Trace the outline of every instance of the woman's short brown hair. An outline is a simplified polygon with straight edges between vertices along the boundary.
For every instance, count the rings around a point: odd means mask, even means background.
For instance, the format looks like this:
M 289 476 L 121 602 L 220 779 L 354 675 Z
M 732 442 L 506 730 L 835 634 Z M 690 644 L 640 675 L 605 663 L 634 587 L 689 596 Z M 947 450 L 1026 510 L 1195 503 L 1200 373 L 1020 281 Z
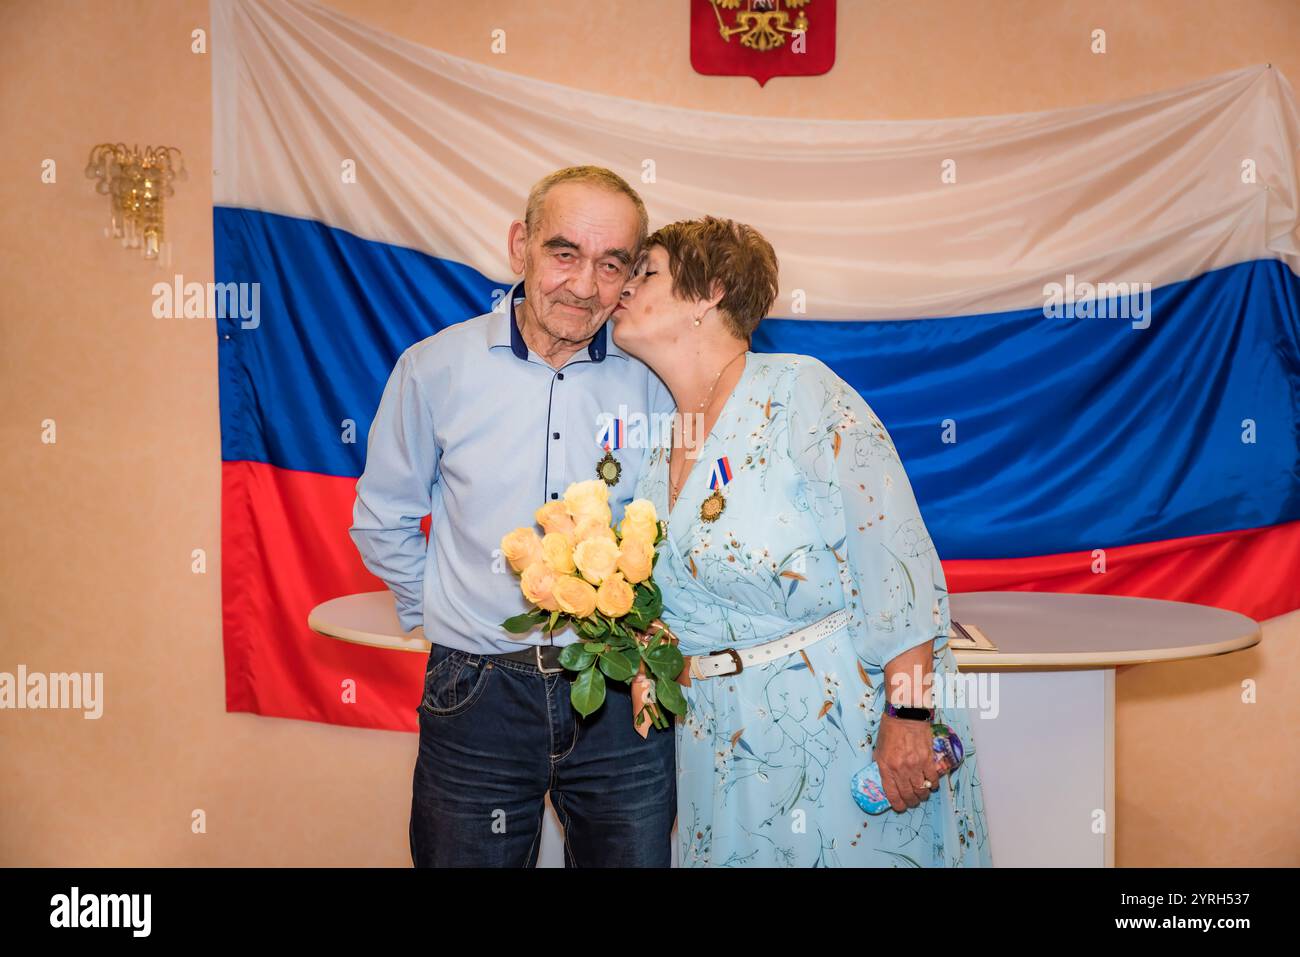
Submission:
M 668 255 L 673 290 L 678 299 L 701 300 L 712 298 L 716 285 L 724 292 L 717 308 L 729 328 L 738 338 L 748 341 L 775 301 L 778 290 L 778 262 L 773 248 L 759 232 L 749 225 L 711 216 L 699 219 L 675 222 L 660 228 L 648 237 L 645 248 L 661 245 Z

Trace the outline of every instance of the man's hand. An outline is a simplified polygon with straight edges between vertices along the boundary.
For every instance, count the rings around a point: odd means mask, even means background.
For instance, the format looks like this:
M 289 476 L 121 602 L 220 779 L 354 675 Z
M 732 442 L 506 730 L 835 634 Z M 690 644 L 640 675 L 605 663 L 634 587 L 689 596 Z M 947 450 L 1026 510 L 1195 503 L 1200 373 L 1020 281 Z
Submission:
M 931 726 L 928 722 L 905 719 L 882 715 L 873 756 L 879 767 L 883 787 L 893 810 L 899 813 L 916 807 L 929 798 L 932 789 L 925 786 L 924 781 L 937 786 L 939 774 L 934 762 Z
M 656 618 L 650 624 L 647 630 L 639 639 L 643 644 L 661 635 L 667 638 L 675 647 L 679 642 L 678 637 L 660 619 Z M 683 656 L 683 668 L 676 677 L 676 681 L 683 686 L 688 688 L 691 684 L 690 675 L 690 656 Z M 643 667 L 641 673 L 645 673 Z
M 630 687 L 634 727 L 643 738 L 647 737 L 650 728 L 661 712 L 657 704 L 649 704 L 654 685 L 654 678 L 647 673 L 644 660 L 641 660 Z M 643 644 L 661 634 L 667 637 L 673 644 L 677 644 L 677 638 L 660 619 L 654 619 L 644 634 L 638 637 L 638 641 Z M 648 704 L 649 709 L 640 724 L 636 724 L 636 718 Z M 688 667 L 684 666 L 682 674 L 678 676 L 679 682 L 689 686 L 689 676 L 683 682 L 681 677 L 689 671 Z
M 653 679 L 646 675 L 644 662 L 641 662 L 637 675 L 633 679 L 631 687 L 631 699 L 634 728 L 643 738 L 647 737 L 650 729 L 653 725 L 658 713 L 658 707 L 654 704 L 648 704 L 648 711 L 637 724 L 638 716 L 642 714 L 642 709 L 647 707 L 653 688 Z

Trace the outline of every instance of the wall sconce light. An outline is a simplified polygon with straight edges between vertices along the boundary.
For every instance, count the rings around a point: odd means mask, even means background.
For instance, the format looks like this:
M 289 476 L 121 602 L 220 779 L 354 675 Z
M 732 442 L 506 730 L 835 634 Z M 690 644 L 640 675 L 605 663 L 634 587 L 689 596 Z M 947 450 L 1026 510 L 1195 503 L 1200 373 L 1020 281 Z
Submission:
M 164 239 L 164 198 L 174 196 L 173 179 L 186 180 L 187 175 L 179 149 L 172 147 L 146 147 L 143 151 L 137 146 L 128 149 L 123 143 L 98 145 L 92 149 L 85 173 L 88 178 L 96 179 L 95 192 L 110 195 L 111 211 L 110 231 L 112 237 L 121 239 L 124 248 L 142 248 L 145 259 L 157 259 Z

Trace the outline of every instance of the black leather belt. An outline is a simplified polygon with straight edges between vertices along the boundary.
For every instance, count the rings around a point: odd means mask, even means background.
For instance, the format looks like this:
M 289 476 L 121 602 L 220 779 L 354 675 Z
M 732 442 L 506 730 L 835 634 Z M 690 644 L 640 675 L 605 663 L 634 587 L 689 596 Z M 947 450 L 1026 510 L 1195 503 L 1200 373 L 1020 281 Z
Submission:
M 544 673 L 558 673 L 566 670 L 559 662 L 560 653 L 564 650 L 562 646 L 546 645 L 535 645 L 529 648 L 516 652 L 494 655 L 492 657 L 533 665 L 540 671 Z

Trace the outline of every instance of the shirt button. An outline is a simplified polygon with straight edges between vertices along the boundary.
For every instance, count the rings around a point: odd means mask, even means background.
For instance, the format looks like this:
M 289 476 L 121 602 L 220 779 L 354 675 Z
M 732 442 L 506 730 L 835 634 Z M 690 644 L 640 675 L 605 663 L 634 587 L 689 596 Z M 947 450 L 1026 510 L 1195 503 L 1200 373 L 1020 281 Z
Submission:
M 550 497 L 554 500 L 558 498 L 558 493 L 554 492 L 552 492 Z
M 561 380 L 565 379 L 564 378 L 564 374 L 561 372 L 557 374 L 557 378 Z
M 559 440 L 560 436 L 560 432 L 554 432 L 553 435 L 553 439 Z

